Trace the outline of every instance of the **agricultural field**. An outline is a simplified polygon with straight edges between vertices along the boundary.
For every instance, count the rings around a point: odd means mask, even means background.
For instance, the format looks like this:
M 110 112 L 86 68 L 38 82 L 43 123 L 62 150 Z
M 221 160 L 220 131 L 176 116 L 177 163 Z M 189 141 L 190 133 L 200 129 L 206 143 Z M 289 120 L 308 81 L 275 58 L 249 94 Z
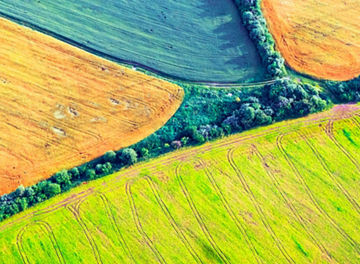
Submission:
M 159 0 L 150 1 L 138 0 L 110 0 L 105 2 L 100 0 L 79 0 L 75 1 L 61 0 L 44 1 L 32 0 L 1 0 L 0 5 L 1 15 L 23 22 L 29 23 L 48 34 L 53 35 L 96 54 L 107 57 L 118 62 L 125 62 L 139 64 L 143 67 L 167 75 L 197 81 L 236 82 L 254 82 L 263 80 L 265 72 L 264 68 L 254 46 L 241 22 L 238 10 L 232 0 L 217 1 L 191 0 L 182 1 L 172 0 L 167 1 Z
M 64 168 L 71 168 L 89 161 L 112 149 L 116 150 L 135 143 L 149 135 L 162 126 L 175 112 L 182 102 L 183 90 L 178 86 L 167 82 L 123 67 L 100 58 L 52 38 L 4 19 L 0 19 L 0 68 L 0 181 L 0 194 L 8 193 L 21 184 L 28 186 L 41 180 Z
M 355 105 L 337 106 L 328 112 L 253 130 L 193 148 L 184 149 L 145 163 L 139 164 L 115 174 L 83 185 L 0 223 L 0 263 L 13 263 L 360 263 L 360 236 L 358 229 L 360 222 L 359 163 L 360 129 L 360 108 Z
M 275 39 L 278 48 L 290 67 L 301 73 L 304 73 L 318 78 L 342 81 L 351 79 L 360 75 L 360 40 L 359 36 L 360 32 L 360 1 L 356 0 L 345 0 L 341 1 L 323 0 L 322 1 L 312 0 L 295 1 L 269 0 L 262 0 L 262 9 L 268 23 L 270 31 Z

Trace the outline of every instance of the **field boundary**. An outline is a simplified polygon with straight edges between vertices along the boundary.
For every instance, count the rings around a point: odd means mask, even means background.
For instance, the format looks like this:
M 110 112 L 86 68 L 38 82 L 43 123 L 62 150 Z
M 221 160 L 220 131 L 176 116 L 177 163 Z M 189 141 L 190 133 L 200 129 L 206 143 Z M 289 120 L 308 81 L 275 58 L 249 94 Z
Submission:
M 141 168 L 148 169 L 152 171 L 156 170 L 158 165 L 166 165 L 178 160 L 184 159 L 190 155 L 194 155 L 208 151 L 216 147 L 222 147 L 234 144 L 240 144 L 245 141 L 271 134 L 278 135 L 282 129 L 289 127 L 289 125 L 297 125 L 310 126 L 321 123 L 325 123 L 331 119 L 335 120 L 338 119 L 343 119 L 351 117 L 353 114 L 360 113 L 359 108 L 357 110 L 337 118 L 330 114 L 311 119 L 303 118 L 301 120 L 293 122 L 286 122 L 280 125 L 274 126 L 257 133 L 250 135 L 248 130 L 245 135 L 238 134 L 229 136 L 227 140 L 218 140 L 212 143 L 212 145 L 207 144 L 196 147 L 191 147 L 191 150 L 183 149 L 178 154 L 177 152 L 167 153 L 156 158 L 161 160 L 158 162 L 152 163 L 148 161 L 144 164 L 138 163 L 133 169 L 128 172 L 122 173 L 122 171 L 116 172 L 117 176 L 110 180 L 109 183 L 116 181 L 126 176 L 132 175 L 136 175 L 137 171 L 136 172 L 137 167 L 142 166 Z M 55 204 L 22 216 L 14 221 L 10 221 L 4 225 L 0 226 L 0 231 L 7 227 L 8 225 L 12 225 L 20 221 L 36 216 L 49 213 L 74 202 L 93 193 L 95 191 L 93 186 L 87 189 L 71 196 Z M 171 156 L 165 161 L 161 161 L 165 154 Z

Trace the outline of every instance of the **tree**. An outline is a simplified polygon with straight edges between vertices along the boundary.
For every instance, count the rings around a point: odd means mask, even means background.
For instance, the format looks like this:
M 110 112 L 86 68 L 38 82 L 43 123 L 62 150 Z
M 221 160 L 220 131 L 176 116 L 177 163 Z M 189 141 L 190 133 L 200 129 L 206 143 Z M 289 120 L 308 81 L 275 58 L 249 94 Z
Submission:
M 46 181 L 47 184 L 45 186 L 43 191 L 45 195 L 49 198 L 54 196 L 55 195 L 60 193 L 61 192 L 61 188 L 59 184 L 55 183 L 53 183 Z
M 79 169 L 76 167 L 72 169 L 68 172 L 71 174 L 71 178 L 74 179 L 80 179 L 81 174 L 80 173 Z
M 140 156 L 144 158 L 145 159 L 149 157 L 149 150 L 147 148 L 143 147 L 140 149 Z
M 103 160 L 106 162 L 111 162 L 113 163 L 116 159 L 116 153 L 113 151 L 109 151 L 105 153 L 103 157 Z
M 96 171 L 93 169 L 87 169 L 85 173 L 85 177 L 87 180 L 91 180 L 96 178 Z
M 23 185 L 20 185 L 15 191 L 15 195 L 16 197 L 20 197 L 24 195 L 25 189 Z
M 56 183 L 60 185 L 60 186 L 64 188 L 65 187 L 71 185 L 71 176 L 68 172 L 67 170 L 61 170 L 61 171 L 56 173 L 52 178 L 55 182 Z
M 137 154 L 135 150 L 131 148 L 124 148 L 120 153 L 119 158 L 120 162 L 124 164 L 125 165 L 132 165 L 137 162 Z

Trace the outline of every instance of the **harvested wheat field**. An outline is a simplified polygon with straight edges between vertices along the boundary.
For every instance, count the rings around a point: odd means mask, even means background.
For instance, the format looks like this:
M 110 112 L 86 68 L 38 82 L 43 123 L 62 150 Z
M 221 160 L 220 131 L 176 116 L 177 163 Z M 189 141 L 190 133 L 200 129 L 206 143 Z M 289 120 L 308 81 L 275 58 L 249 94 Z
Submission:
M 305 0 L 299 1 L 291 0 L 287 1 L 279 0 L 262 0 L 262 9 L 269 25 L 270 30 L 275 39 L 278 48 L 289 65 L 291 67 L 297 71 L 303 73 L 319 78 L 342 81 L 351 79 L 360 75 L 360 15 L 360 0 L 344 0 L 340 1 L 328 0 Z
M 180 87 L 126 68 L 102 59 L 42 34 L 0 18 L 0 60 L 1 64 L 0 83 L 0 194 L 8 193 L 21 184 L 27 186 L 47 177 L 63 168 L 70 168 L 91 160 L 112 149 L 118 149 L 134 143 L 149 135 L 164 124 L 174 113 L 182 102 L 183 91 Z

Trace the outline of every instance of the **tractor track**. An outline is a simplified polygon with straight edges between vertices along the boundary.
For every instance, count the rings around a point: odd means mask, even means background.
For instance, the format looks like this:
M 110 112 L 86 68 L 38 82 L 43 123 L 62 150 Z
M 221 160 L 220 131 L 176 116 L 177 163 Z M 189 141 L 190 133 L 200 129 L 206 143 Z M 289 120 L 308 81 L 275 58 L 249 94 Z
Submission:
M 98 191 L 95 193 L 99 196 L 103 203 L 106 210 L 107 216 L 110 221 L 113 228 L 116 233 L 121 246 L 128 257 L 134 263 L 136 263 L 135 259 L 130 250 L 124 238 L 123 237 L 121 232 L 118 226 L 115 218 L 111 211 L 110 206 L 110 202 L 109 200 L 104 193 Z
M 80 206 L 85 199 L 79 200 L 74 204 L 71 204 L 66 206 L 68 210 L 72 213 L 83 231 L 95 257 L 96 263 L 101 264 L 103 264 L 99 250 L 93 237 L 92 236 L 90 231 L 86 225 L 80 214 Z
M 235 173 L 240 181 L 244 189 L 248 195 L 257 211 L 263 224 L 267 231 L 269 233 L 276 245 L 279 250 L 288 263 L 295 263 L 295 262 L 289 254 L 272 228 L 269 223 L 264 213 L 262 208 L 256 198 L 246 180 L 244 176 L 237 166 L 233 158 L 233 153 L 234 155 L 235 148 L 231 148 L 230 150 L 229 148 L 227 155 L 227 159 L 230 165 L 233 169 Z
M 304 187 L 306 191 L 306 192 L 314 206 L 315 206 L 322 216 L 324 216 L 329 222 L 337 231 L 356 251 L 356 252 L 360 254 L 359 246 L 357 242 L 345 231 L 338 225 L 335 221 L 320 205 L 317 200 L 315 196 L 307 184 L 304 177 L 292 161 L 289 155 L 285 150 L 282 145 L 282 139 L 284 135 L 280 134 L 277 138 L 276 142 L 278 150 L 281 152 L 287 163 L 294 173 L 298 179 Z
M 162 211 L 170 223 L 172 227 L 177 234 L 177 235 L 187 249 L 188 251 L 197 263 L 203 263 L 203 262 L 189 242 L 181 228 L 177 223 L 171 214 L 168 208 L 165 203 L 162 199 L 156 186 L 152 179 L 148 176 L 143 177 L 147 182 L 153 193 L 156 199 L 156 200 Z
M 191 196 L 181 175 L 180 171 L 183 164 L 182 162 L 176 166 L 175 170 L 175 174 L 182 191 L 194 216 L 198 223 L 202 231 L 209 243 L 210 243 L 211 247 L 217 255 L 222 261 L 224 263 L 229 263 L 226 256 L 222 251 L 215 241 L 208 228 L 204 222 L 202 217 L 195 204 Z
M 143 228 L 140 219 L 131 190 L 132 181 L 130 184 L 128 180 L 125 185 L 125 190 L 127 195 L 133 218 L 135 224 L 138 231 L 138 232 L 144 240 L 144 241 L 149 248 L 154 254 L 157 260 L 160 264 L 166 263 L 165 259 L 163 257 L 159 251 L 156 248 L 152 241 L 146 233 Z
M 226 198 L 224 194 L 217 183 L 212 173 L 208 168 L 204 161 L 200 159 L 199 158 L 199 162 L 202 166 L 206 175 L 211 183 L 217 194 L 220 198 L 222 204 L 227 213 L 235 224 L 240 232 L 243 236 L 247 245 L 251 251 L 253 256 L 258 264 L 263 263 L 264 263 L 258 254 L 257 250 L 256 249 L 246 231 L 246 229 L 243 224 L 238 218 L 232 209 Z
M 22 243 L 23 237 L 24 234 L 26 230 L 32 226 L 39 225 L 42 230 L 43 228 L 44 233 L 48 234 L 49 236 L 50 241 L 54 249 L 60 264 L 64 264 L 66 263 L 63 255 L 61 251 L 58 243 L 51 227 L 47 222 L 41 220 L 37 220 L 28 224 L 21 229 L 16 238 L 16 241 L 17 247 L 21 257 L 24 264 L 30 264 L 29 258 L 27 256 Z
M 329 252 L 326 248 L 316 237 L 309 229 L 304 218 L 300 215 L 292 203 L 291 200 L 286 193 L 280 186 L 280 184 L 277 178 L 270 168 L 268 167 L 265 159 L 256 146 L 253 143 L 252 148 L 255 154 L 259 159 L 261 161 L 263 168 L 275 187 L 276 188 L 289 209 L 292 213 L 297 221 L 301 226 L 304 230 L 309 238 L 311 239 L 321 252 L 327 256 L 331 259 L 335 260 L 337 262 L 334 258 Z
M 310 148 L 312 153 L 314 154 L 324 170 L 325 170 L 327 175 L 332 179 L 336 186 L 346 198 L 352 205 L 357 213 L 360 214 L 360 206 L 347 190 L 338 180 L 333 174 L 330 170 L 324 159 L 318 151 L 316 147 L 312 144 L 306 136 L 306 135 L 300 132 L 297 132 L 304 141 L 309 147 Z
M 335 138 L 333 130 L 333 120 L 329 120 L 327 125 L 325 128 L 325 132 L 332 141 L 346 156 L 357 169 L 359 173 L 360 171 L 360 166 L 356 159 L 343 147 L 341 143 L 340 144 L 336 138 Z

